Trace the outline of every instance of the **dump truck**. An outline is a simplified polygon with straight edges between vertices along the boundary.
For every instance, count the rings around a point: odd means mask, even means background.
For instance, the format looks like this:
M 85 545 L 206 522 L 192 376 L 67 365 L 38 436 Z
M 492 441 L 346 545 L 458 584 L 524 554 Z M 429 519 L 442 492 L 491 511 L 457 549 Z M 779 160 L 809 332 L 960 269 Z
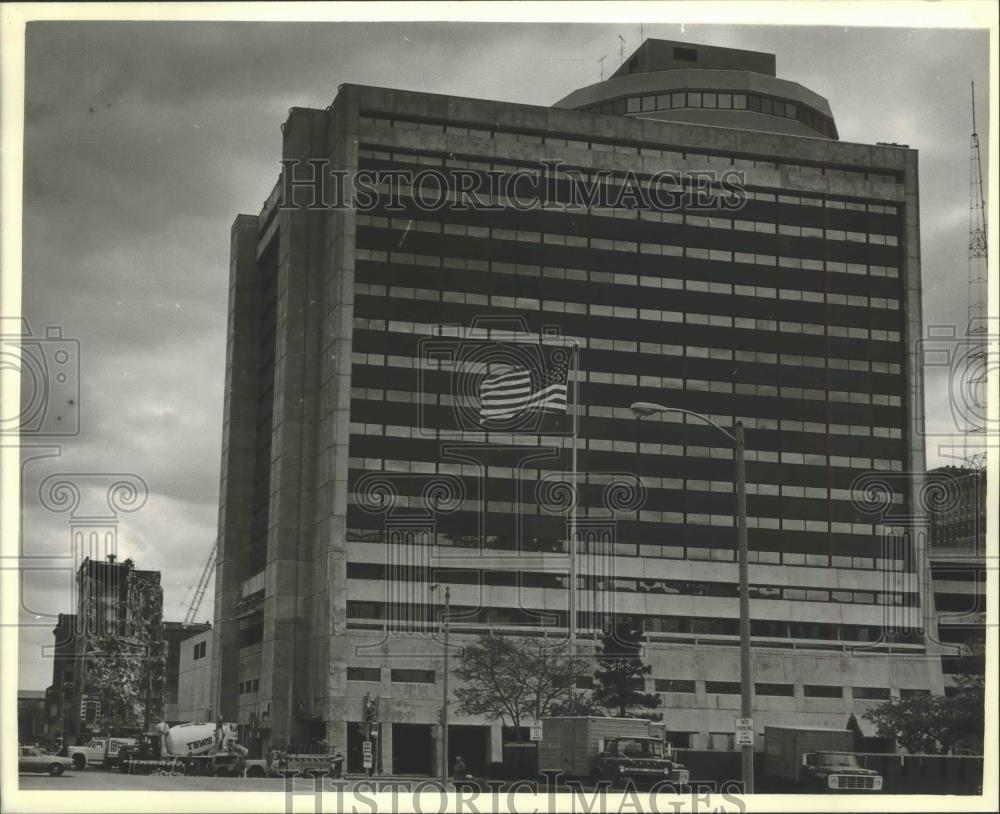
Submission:
M 198 722 L 181 724 L 171 727 L 163 723 L 157 725 L 156 729 L 142 736 L 134 746 L 122 746 L 118 753 L 119 772 L 130 774 L 149 774 L 155 772 L 164 772 L 191 775 L 239 776 L 243 774 L 247 749 L 237 742 L 237 724 L 219 722 L 215 724 Z
M 816 727 L 798 727 L 766 726 L 764 735 L 765 769 L 767 776 L 789 781 L 800 787 L 804 793 L 832 793 L 837 792 L 856 793 L 882 791 L 883 780 L 878 772 L 862 767 L 853 751 L 854 735 L 853 731 Z
M 296 776 L 342 776 L 344 757 L 339 751 L 332 753 L 326 751 L 314 752 L 300 752 L 291 747 L 287 750 L 270 749 L 265 758 L 245 760 L 244 775 L 249 778 Z
M 81 771 L 88 766 L 100 766 L 106 768 L 112 768 L 117 762 L 118 753 L 123 746 L 135 746 L 136 738 L 126 737 L 99 736 L 94 736 L 85 744 L 66 747 L 62 752 L 65 756 L 70 758 L 74 769 Z
M 689 771 L 673 759 L 672 749 L 664 740 L 662 726 L 645 719 L 598 717 L 552 717 L 542 719 L 542 737 L 538 749 L 539 773 L 556 772 L 568 777 L 587 778 L 595 782 L 605 780 L 613 782 L 651 783 L 666 782 L 679 786 L 688 785 Z

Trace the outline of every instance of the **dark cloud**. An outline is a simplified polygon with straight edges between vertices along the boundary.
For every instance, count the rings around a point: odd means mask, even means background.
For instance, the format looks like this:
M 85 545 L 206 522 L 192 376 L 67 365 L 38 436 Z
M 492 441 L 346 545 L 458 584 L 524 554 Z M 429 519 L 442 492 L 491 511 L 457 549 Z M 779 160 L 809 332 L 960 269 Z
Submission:
M 83 434 L 64 445 L 62 458 L 44 463 L 51 471 L 132 471 L 147 480 L 151 494 L 145 509 L 122 520 L 119 532 L 122 551 L 146 568 L 163 569 L 168 617 L 181 618 L 182 600 L 216 535 L 230 223 L 238 212 L 256 213 L 277 177 L 281 126 L 291 106 L 326 107 L 344 81 L 548 106 L 577 87 L 597 82 L 601 55 L 609 71 L 618 66 L 619 33 L 627 38 L 626 54 L 639 43 L 639 26 L 486 24 L 202 23 L 45 23 L 28 24 L 26 58 L 23 304 L 36 333 L 51 323 L 81 342 Z M 964 324 L 968 195 L 969 81 L 975 78 L 983 144 L 986 135 L 988 35 L 971 31 L 646 25 L 645 36 L 775 52 L 780 77 L 795 80 L 829 98 L 844 141 L 906 143 L 920 150 L 926 322 Z M 27 548 L 55 552 L 68 550 L 68 520 L 41 509 L 29 489 L 25 492 L 24 537 Z M 49 620 L 22 636 L 21 686 L 45 687 L 49 669 L 38 654 L 51 637 Z M 69 611 L 65 587 L 52 577 L 26 576 L 30 610 Z M 946 428 L 949 416 L 941 372 L 928 378 L 928 424 Z M 200 616 L 210 615 L 210 594 Z

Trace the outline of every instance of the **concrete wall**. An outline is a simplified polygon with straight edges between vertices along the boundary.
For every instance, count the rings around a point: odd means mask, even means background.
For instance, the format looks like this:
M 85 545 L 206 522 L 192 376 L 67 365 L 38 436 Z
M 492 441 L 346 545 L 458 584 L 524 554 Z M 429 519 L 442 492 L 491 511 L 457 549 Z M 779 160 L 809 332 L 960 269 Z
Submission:
M 218 706 L 214 703 L 211 690 L 214 632 L 208 630 L 181 642 L 178 681 L 178 700 L 175 708 L 166 710 L 167 721 L 188 722 L 213 721 Z M 195 648 L 204 643 L 206 652 L 205 657 L 194 659 Z

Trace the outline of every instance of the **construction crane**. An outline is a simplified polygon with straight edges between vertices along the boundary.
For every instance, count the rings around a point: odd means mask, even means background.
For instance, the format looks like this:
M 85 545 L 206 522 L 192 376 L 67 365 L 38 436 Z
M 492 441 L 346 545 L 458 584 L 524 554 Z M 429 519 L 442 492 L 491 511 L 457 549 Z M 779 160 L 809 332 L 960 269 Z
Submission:
M 969 435 L 974 433 L 982 436 L 984 429 L 980 422 L 985 421 L 985 392 L 987 377 L 987 331 L 986 308 L 987 286 L 987 217 L 981 161 L 980 143 L 976 125 L 974 81 L 971 85 L 972 99 L 972 130 L 970 144 L 970 196 L 968 262 L 968 313 L 967 340 L 970 344 L 967 360 L 969 411 L 969 420 L 965 435 L 965 462 L 972 469 L 985 469 L 985 450 L 969 451 Z
M 217 560 L 218 547 L 216 542 L 212 546 L 195 589 L 190 605 L 188 607 L 184 620 L 184 624 L 191 624 L 197 614 L 211 578 L 214 572 Z

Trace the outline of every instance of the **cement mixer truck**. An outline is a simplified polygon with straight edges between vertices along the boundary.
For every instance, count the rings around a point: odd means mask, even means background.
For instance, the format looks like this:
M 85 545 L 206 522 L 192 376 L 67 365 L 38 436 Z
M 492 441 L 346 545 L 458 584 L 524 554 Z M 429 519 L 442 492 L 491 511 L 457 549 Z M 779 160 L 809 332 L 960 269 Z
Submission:
M 186 723 L 171 727 L 161 722 L 154 731 L 142 736 L 134 746 L 122 746 L 118 753 L 119 771 L 128 774 L 150 774 L 156 772 L 165 772 L 188 775 L 240 776 L 243 772 L 247 750 L 237 742 L 237 725 L 229 723 Z

